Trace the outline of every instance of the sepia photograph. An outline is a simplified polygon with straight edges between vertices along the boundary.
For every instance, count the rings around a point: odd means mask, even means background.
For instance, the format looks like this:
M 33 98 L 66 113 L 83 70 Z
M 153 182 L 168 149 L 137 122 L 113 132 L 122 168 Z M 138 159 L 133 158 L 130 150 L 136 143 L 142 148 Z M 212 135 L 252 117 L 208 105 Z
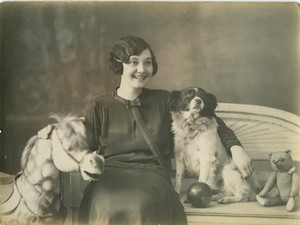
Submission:
M 300 225 L 300 10 L 298 2 L 215 2 L 181 1 L 2 1 L 0 7 L 0 225 L 46 224 L 77 225 L 264 225 Z

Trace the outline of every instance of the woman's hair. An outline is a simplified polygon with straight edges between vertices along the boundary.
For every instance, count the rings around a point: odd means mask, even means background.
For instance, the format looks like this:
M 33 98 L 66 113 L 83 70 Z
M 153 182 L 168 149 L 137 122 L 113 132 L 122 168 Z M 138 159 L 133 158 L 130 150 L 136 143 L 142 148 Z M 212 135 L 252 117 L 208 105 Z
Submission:
M 141 38 L 134 36 L 128 36 L 120 39 L 113 47 L 110 53 L 109 61 L 110 69 L 115 73 L 113 74 L 121 75 L 123 72 L 123 64 L 121 63 L 129 63 L 130 57 L 133 55 L 138 55 L 143 51 L 146 49 L 149 49 L 151 54 L 152 60 L 153 70 L 153 74 L 151 75 L 155 75 L 157 72 L 158 67 L 157 64 L 155 57 L 148 43 L 146 42 Z

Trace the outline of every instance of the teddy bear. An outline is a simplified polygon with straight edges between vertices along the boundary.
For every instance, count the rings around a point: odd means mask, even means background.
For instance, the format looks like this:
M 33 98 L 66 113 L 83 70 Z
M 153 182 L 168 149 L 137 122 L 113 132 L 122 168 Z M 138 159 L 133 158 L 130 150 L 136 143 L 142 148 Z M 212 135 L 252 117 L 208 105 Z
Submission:
M 259 194 L 256 195 L 256 199 L 259 204 L 266 207 L 269 206 L 282 205 L 286 204 L 286 209 L 288 212 L 293 211 L 296 207 L 296 199 L 299 195 L 299 191 L 300 183 L 299 175 L 295 173 L 296 168 L 293 166 L 293 162 L 291 154 L 291 150 L 282 151 L 274 152 L 269 155 L 271 166 L 274 171 L 273 172 L 268 179 L 264 187 Z M 279 192 L 275 196 L 271 197 L 267 195 L 275 186 Z

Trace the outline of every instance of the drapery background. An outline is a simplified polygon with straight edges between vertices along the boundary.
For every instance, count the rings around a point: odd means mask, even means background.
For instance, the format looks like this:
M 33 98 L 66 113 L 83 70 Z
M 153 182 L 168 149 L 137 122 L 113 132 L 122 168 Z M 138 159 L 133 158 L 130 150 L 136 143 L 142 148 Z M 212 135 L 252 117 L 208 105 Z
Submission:
M 0 170 L 9 173 L 16 173 L 19 169 L 21 153 L 28 139 L 53 120 L 49 119 L 50 113 L 73 113 L 82 116 L 86 102 L 92 96 L 112 90 L 118 85 L 119 77 L 112 74 L 107 63 L 109 51 L 114 43 L 122 36 L 131 35 L 141 36 L 150 43 L 158 61 L 158 73 L 147 87 L 170 90 L 179 89 L 189 86 L 199 86 L 216 95 L 219 102 L 237 103 L 261 105 L 281 109 L 300 115 L 299 22 L 299 6 L 295 3 L 240 3 L 162 2 L 45 2 L 11 2 L 0 4 L 0 25 L 1 119 L 0 124 L 1 132 L 1 155 Z

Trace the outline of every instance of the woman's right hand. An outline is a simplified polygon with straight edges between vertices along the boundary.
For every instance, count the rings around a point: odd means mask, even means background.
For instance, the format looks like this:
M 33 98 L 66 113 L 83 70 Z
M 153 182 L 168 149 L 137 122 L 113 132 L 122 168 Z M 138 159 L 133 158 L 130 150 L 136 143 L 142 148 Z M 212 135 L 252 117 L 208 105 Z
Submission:
M 55 124 L 51 124 L 43 128 L 39 131 L 38 132 L 38 137 L 41 139 L 48 139 L 51 133 L 55 126 Z

